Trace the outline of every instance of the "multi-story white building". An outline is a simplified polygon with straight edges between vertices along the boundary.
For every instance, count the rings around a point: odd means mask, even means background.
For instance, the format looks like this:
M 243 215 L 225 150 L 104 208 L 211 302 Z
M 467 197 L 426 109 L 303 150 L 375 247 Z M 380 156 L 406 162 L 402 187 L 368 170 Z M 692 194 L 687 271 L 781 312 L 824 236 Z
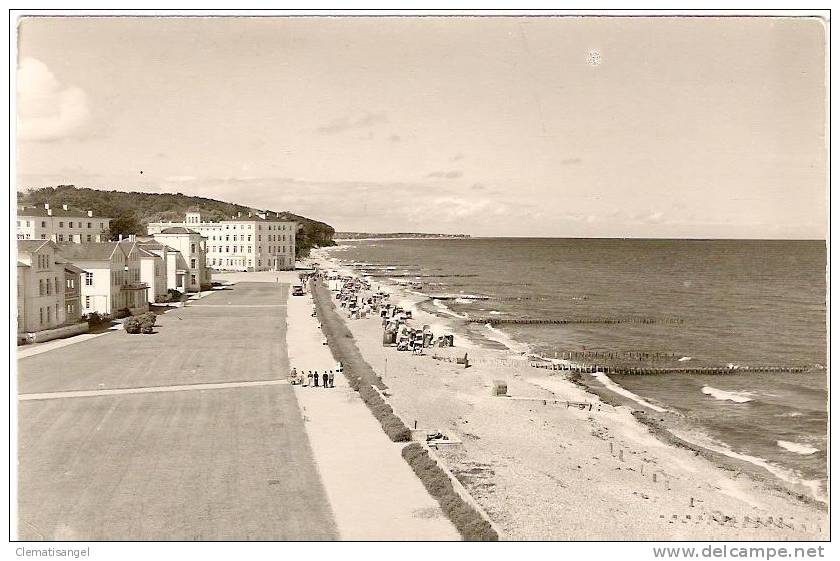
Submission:
M 180 226 L 162 228 L 159 232 L 153 234 L 153 239 L 158 242 L 176 250 L 182 255 L 186 265 L 185 275 L 182 287 L 177 289 L 183 292 L 197 292 L 201 290 L 201 285 L 211 283 L 210 272 L 207 267 L 206 254 L 206 238 L 194 230 Z
M 139 249 L 135 241 L 68 244 L 61 246 L 61 255 L 67 261 L 84 270 L 81 280 L 81 302 L 83 315 L 95 312 L 105 315 L 115 315 L 121 310 L 127 308 L 131 314 L 137 314 L 148 310 L 147 285 L 141 281 L 141 262 Z
M 295 250 L 297 223 L 280 218 L 279 214 L 263 212 L 240 214 L 228 220 L 213 222 L 203 220 L 200 212 L 188 212 L 184 222 L 149 223 L 148 230 L 151 235 L 169 228 L 182 227 L 191 229 L 201 234 L 206 240 L 207 267 L 219 270 L 261 271 L 270 270 L 287 270 L 295 268 Z
M 151 293 L 158 294 L 167 293 L 169 289 L 177 290 L 182 293 L 187 292 L 188 278 L 189 273 L 188 266 L 183 256 L 179 251 L 160 242 L 149 236 L 141 236 L 137 238 L 139 247 L 147 252 L 155 255 L 164 260 L 164 277 L 160 290 L 156 287 Z
M 48 240 L 19 240 L 17 262 L 17 295 L 18 333 L 37 332 L 61 326 L 66 320 L 65 287 L 65 265 L 61 260 L 56 244 Z
M 65 204 L 58 208 L 50 208 L 50 204 L 46 203 L 42 206 L 28 206 L 18 207 L 17 216 L 17 238 L 21 240 L 49 240 L 59 243 L 71 243 L 104 242 L 108 241 L 110 223 L 111 219 L 104 217 L 95 217 L 92 211 L 87 211 L 72 209 Z

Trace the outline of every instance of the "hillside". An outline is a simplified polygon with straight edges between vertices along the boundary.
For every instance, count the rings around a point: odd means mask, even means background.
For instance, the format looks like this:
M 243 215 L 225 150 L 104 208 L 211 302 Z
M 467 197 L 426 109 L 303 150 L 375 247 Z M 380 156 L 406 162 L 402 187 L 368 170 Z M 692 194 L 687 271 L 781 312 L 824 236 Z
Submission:
M 268 209 L 258 209 L 208 198 L 174 193 L 157 193 L 110 191 L 76 187 L 71 184 L 27 190 L 18 194 L 18 205 L 40 205 L 47 202 L 52 206 L 59 206 L 63 204 L 85 210 L 93 210 L 95 214 L 112 218 L 110 235 L 115 239 L 121 234 L 145 234 L 148 222 L 183 220 L 187 210 L 199 210 L 213 221 L 229 218 L 239 212 L 244 213 Z M 333 244 L 334 229 L 327 224 L 287 212 L 278 211 L 281 217 L 302 224 L 302 230 L 299 230 L 296 245 L 298 257 L 307 255 L 311 248 Z

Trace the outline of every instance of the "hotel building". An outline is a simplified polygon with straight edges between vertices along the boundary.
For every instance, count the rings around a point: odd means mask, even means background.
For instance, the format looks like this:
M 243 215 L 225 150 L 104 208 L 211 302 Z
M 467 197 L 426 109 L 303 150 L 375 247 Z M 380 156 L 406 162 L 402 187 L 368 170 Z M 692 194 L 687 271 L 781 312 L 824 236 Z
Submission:
M 218 270 L 260 271 L 273 270 L 293 270 L 295 266 L 295 246 L 297 223 L 280 218 L 279 214 L 263 212 L 240 214 L 230 219 L 217 222 L 204 221 L 200 212 L 187 212 L 184 222 L 149 223 L 147 232 L 157 238 L 158 233 L 174 227 L 188 228 L 201 234 L 206 240 L 207 267 Z
M 18 207 L 17 216 L 17 240 L 48 240 L 58 243 L 71 243 L 104 242 L 108 241 L 109 234 L 110 218 L 102 217 L 95 217 L 92 211 L 87 211 L 72 209 L 65 204 L 58 208 L 52 208 L 47 202 L 42 206 L 28 206 Z

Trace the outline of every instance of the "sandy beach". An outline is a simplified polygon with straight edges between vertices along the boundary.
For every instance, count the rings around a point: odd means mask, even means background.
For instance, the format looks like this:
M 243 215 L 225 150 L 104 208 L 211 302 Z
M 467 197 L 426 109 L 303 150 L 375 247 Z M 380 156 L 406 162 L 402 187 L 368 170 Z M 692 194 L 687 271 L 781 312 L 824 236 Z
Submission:
M 782 487 L 754 478 L 738 470 L 725 470 L 694 451 L 665 443 L 632 415 L 633 410 L 645 409 L 637 404 L 609 404 L 558 372 L 530 367 L 527 361 L 512 360 L 510 353 L 458 344 L 452 349 L 427 349 L 424 357 L 382 346 L 381 320 L 377 317 L 353 320 L 344 319 L 364 357 L 387 384 L 391 405 L 406 421 L 431 430 L 441 430 L 462 443 L 441 447 L 440 455 L 502 531 L 506 540 L 811 540 L 828 538 L 828 514 L 821 505 L 800 500 Z M 440 326 L 445 320 L 414 308 L 413 326 Z M 393 303 L 412 304 L 412 295 L 390 286 Z M 506 381 L 509 397 L 491 397 L 493 380 Z M 432 357 L 449 358 L 469 353 L 471 368 Z M 583 410 L 565 402 L 590 403 Z M 326 256 L 317 253 L 312 259 L 324 264 Z

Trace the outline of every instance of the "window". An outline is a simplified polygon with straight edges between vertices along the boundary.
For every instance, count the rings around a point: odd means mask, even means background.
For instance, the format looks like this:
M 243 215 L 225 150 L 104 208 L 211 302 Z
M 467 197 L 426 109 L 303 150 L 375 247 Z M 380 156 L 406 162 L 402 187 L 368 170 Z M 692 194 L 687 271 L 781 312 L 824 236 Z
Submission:
M 225 252 L 229 252 L 230 250 L 229 251 L 229 246 L 225 246 Z
M 41 238 L 42 240 L 46 240 L 46 234 L 41 234 Z
M 43 221 L 42 220 L 41 225 L 42 228 L 46 228 L 46 223 L 47 222 Z
M 58 240 L 59 242 L 63 242 L 64 241 L 64 237 L 63 234 L 58 234 Z
M 45 291 L 46 295 L 50 295 L 51 293 L 51 291 L 49 279 L 46 279 L 44 285 L 45 283 Z
M 85 296 L 85 308 L 88 309 L 91 307 L 91 297 L 89 296 Z
M 44 283 L 43 279 L 39 279 L 39 295 L 41 296 L 45 295 Z
M 51 309 L 50 307 L 46 307 L 46 319 L 47 323 L 50 323 L 51 321 Z
M 54 281 L 55 291 L 57 295 L 60 291 L 59 278 L 55 276 Z
M 193 274 L 190 275 L 191 284 L 194 285 L 196 284 L 196 276 Z
M 232 246 L 233 248 L 233 253 L 236 253 L 237 251 L 237 246 Z
M 247 241 L 249 241 L 250 243 L 251 239 L 251 235 L 249 234 L 247 237 Z
M 252 251 L 252 247 L 250 246 L 248 246 L 247 251 L 249 253 L 253 252 Z
M 93 286 L 93 273 L 91 272 L 85 272 L 85 286 Z
M 67 304 L 66 307 L 66 313 L 67 315 L 71 315 L 73 312 L 72 308 L 73 308 L 72 304 Z
M 62 221 L 59 222 L 59 227 L 62 228 L 64 227 L 64 222 Z
M 89 233 L 86 237 L 86 241 L 89 242 L 93 241 L 92 240 L 92 237 Z
M 191 259 L 190 264 L 190 268 L 196 268 L 196 259 Z
M 44 325 L 44 310 L 43 308 L 39 308 L 40 322 L 40 324 Z
M 191 245 L 191 253 L 195 253 L 196 251 L 196 246 L 193 242 Z
M 92 228 L 92 223 L 90 222 L 87 223 L 87 227 L 88 229 Z
M 73 221 L 70 221 L 68 224 L 69 228 L 73 228 Z

